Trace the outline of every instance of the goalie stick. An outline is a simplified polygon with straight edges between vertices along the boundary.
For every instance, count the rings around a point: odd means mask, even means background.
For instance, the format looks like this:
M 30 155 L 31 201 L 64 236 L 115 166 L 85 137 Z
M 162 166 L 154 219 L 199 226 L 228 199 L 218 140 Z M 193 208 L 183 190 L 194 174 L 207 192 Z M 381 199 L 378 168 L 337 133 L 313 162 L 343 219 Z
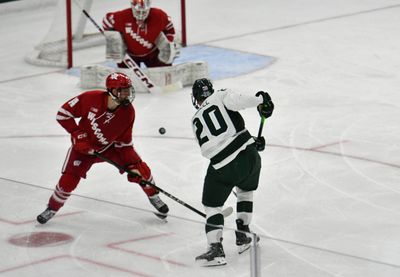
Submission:
M 123 61 L 126 66 L 132 70 L 134 74 L 137 78 L 145 87 L 149 92 L 154 93 L 160 93 L 162 90 L 162 88 L 154 84 L 151 80 L 141 69 L 138 65 L 129 55 L 130 54 L 125 54 Z
M 168 197 L 196 213 L 205 218 L 206 218 L 206 214 L 205 214 L 188 204 L 162 189 L 156 185 L 148 181 L 142 179 L 140 183 L 141 187 L 142 186 L 148 185 L 153 187 Z M 113 165 L 117 168 L 134 177 L 140 177 L 140 175 L 129 170 L 112 160 L 105 157 L 101 154 L 95 151 L 94 154 L 97 158 L 98 157 L 104 161 L 109 163 Z M 228 207 L 222 211 L 223 217 L 227 217 L 232 214 L 233 210 L 233 208 L 232 207 Z
M 149 92 L 154 93 L 158 93 L 162 91 L 161 87 L 158 86 L 153 83 L 150 79 L 141 69 L 135 61 L 127 54 L 125 54 L 123 61 L 126 66 L 132 70 L 134 74 L 137 78 L 144 86 Z M 83 8 L 74 0 L 75 4 L 80 8 L 82 12 L 92 23 L 101 34 L 105 37 L 104 31 L 98 24 L 90 15 L 87 11 Z

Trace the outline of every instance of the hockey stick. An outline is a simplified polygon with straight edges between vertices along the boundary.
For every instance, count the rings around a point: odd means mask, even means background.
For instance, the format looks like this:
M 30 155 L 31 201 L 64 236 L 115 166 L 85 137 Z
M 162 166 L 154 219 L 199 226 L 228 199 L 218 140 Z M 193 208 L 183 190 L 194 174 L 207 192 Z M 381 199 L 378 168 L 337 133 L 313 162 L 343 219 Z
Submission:
M 74 0 L 75 4 L 80 8 L 82 12 L 93 24 L 102 35 L 105 36 L 104 33 L 103 29 L 97 24 L 97 23 L 89 14 L 85 9 L 81 7 L 79 3 L 75 0 Z
M 158 86 L 153 83 L 147 75 L 143 72 L 135 61 L 127 54 L 125 54 L 123 61 L 126 66 L 131 69 L 137 78 L 144 86 L 149 92 L 153 93 L 157 93 L 162 91 L 161 87 Z M 83 8 L 74 0 L 75 4 L 80 8 L 82 12 L 92 23 L 101 34 L 105 37 L 104 31 L 98 24 L 90 15 L 87 11 Z
M 262 134 L 264 124 L 265 120 L 265 117 L 263 116 L 261 116 L 261 119 L 258 132 L 258 136 L 256 137 L 260 138 Z M 263 91 L 260 91 L 256 93 L 256 96 L 262 95 L 264 101 L 266 97 L 267 97 Z
M 160 93 L 162 90 L 162 88 L 154 84 L 151 80 L 141 69 L 138 65 L 129 55 L 130 54 L 125 54 L 123 61 L 126 66 L 131 69 L 137 78 L 145 87 L 149 92 L 154 93 Z
M 148 181 L 142 179 L 140 183 L 141 187 L 142 186 L 148 185 L 153 187 L 168 197 L 196 213 L 205 218 L 206 218 L 206 214 L 205 214 L 188 204 L 169 193 L 162 189 L 156 185 Z M 105 157 L 101 154 L 97 152 L 94 152 L 94 155 L 99 158 L 106 162 L 107 162 L 113 165 L 120 170 L 124 171 L 124 172 L 133 177 L 141 177 L 140 175 L 127 169 L 114 161 Z M 226 217 L 233 213 L 233 209 L 232 207 L 228 207 L 222 211 L 223 216 Z

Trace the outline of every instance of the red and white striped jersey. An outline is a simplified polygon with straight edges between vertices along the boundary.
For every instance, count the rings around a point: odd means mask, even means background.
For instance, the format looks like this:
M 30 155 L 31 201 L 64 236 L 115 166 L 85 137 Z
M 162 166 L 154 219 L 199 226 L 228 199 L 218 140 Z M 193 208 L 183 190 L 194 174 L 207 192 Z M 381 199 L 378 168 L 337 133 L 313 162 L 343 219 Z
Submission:
M 155 41 L 161 32 L 165 34 L 169 41 L 173 41 L 175 34 L 175 30 L 172 22 L 169 16 L 163 11 L 157 8 L 151 8 L 148 16 L 143 24 L 139 26 L 134 17 L 131 8 L 119 11 L 107 13 L 103 20 L 103 30 L 113 30 L 121 33 L 129 53 L 134 56 L 142 57 L 152 52 L 156 49 Z
M 100 90 L 94 90 L 85 92 L 69 100 L 61 106 L 57 114 L 57 121 L 67 132 L 71 133 L 77 130 L 82 130 L 87 132 L 92 147 L 97 151 L 103 151 L 114 143 L 116 147 L 132 146 L 132 130 L 135 118 L 135 111 L 133 105 L 120 105 L 116 110 L 112 111 L 108 110 L 107 106 L 108 92 Z M 74 119 L 79 119 L 78 124 Z

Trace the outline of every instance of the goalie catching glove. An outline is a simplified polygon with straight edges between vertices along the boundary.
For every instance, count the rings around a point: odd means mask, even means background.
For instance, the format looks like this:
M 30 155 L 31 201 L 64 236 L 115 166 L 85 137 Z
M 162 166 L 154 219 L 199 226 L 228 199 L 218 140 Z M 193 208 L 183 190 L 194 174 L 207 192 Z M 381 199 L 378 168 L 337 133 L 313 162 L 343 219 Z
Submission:
M 158 49 L 159 50 L 158 59 L 162 62 L 166 64 L 172 64 L 173 60 L 180 55 L 180 50 L 177 44 L 173 41 L 169 41 L 168 39 L 162 31 L 159 36 L 157 38 L 155 42 Z
M 263 103 L 259 104 L 257 107 L 257 109 L 261 117 L 267 118 L 271 116 L 273 112 L 274 108 L 274 105 L 269 94 L 268 93 L 263 91 L 260 91 L 256 93 L 256 96 L 262 95 L 263 99 Z

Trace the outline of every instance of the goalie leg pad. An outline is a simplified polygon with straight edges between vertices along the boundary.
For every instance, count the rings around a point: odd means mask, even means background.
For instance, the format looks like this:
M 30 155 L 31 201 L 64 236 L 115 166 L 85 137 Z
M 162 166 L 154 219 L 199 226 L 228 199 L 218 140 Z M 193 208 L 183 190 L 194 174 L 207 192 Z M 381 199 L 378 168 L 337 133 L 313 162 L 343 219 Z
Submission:
M 96 88 L 105 89 L 105 80 L 108 75 L 113 72 L 114 72 L 114 69 L 110 67 L 99 65 L 85 65 L 81 67 L 80 83 L 80 87 L 86 89 L 91 89 Z
M 192 62 L 191 65 L 191 79 L 189 84 L 187 84 L 191 86 L 197 79 L 205 78 L 209 78 L 209 73 L 208 66 L 207 62 L 203 61 L 199 61 L 197 62 Z
M 209 78 L 208 66 L 207 62 L 203 61 L 199 61 L 197 62 L 193 62 L 185 63 L 164 67 L 159 67 L 149 68 L 144 71 L 149 77 L 153 82 L 159 86 L 167 86 L 173 84 L 180 83 L 184 86 L 189 86 L 193 85 L 194 81 L 198 79 L 205 78 Z
M 203 78 L 209 78 L 208 64 L 204 61 L 196 61 L 198 62 L 193 62 L 180 64 L 176 65 L 176 72 L 182 76 L 180 76 L 183 86 L 192 86 L 195 81 L 195 80 Z

